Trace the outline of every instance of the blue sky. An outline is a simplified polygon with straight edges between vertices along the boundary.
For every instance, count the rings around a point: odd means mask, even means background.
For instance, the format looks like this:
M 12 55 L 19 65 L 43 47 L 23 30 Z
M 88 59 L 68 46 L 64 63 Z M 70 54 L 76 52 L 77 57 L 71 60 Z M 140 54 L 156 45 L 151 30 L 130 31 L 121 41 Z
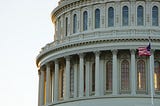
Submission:
M 57 5 L 58 0 L 0 0 L 0 105 L 5 106 L 37 106 L 38 92 L 38 77 L 37 68 L 35 62 L 36 57 L 43 46 L 48 43 L 53 41 L 54 30 L 53 25 L 51 21 L 50 14 L 51 12 Z

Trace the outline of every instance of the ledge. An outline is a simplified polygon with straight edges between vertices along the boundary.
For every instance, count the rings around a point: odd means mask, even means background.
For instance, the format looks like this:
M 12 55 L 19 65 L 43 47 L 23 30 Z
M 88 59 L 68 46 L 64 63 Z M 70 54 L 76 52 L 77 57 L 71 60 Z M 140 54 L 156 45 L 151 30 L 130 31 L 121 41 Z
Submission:
M 88 31 L 75 34 L 65 37 L 64 38 L 59 40 L 55 40 L 54 42 L 49 43 L 41 49 L 40 53 L 39 54 L 36 59 L 36 63 L 38 67 L 38 65 L 39 61 L 46 55 L 49 53 L 52 53 L 66 49 L 72 48 L 75 47 L 79 47 L 84 45 L 88 45 L 103 44 L 113 43 L 132 42 L 148 42 L 148 36 L 150 36 L 152 42 L 160 42 L 160 32 L 159 28 L 141 28 L 141 30 L 137 29 L 132 29 L 117 28 L 113 29 L 101 29 L 94 31 Z
M 56 103 L 51 103 L 47 106 L 51 106 L 60 104 L 72 102 L 79 101 L 84 101 L 98 99 L 113 99 L 113 98 L 115 99 L 118 98 L 116 99 L 121 98 L 130 98 L 130 99 L 134 98 L 138 99 L 136 98 L 147 98 L 145 99 L 149 98 L 147 99 L 152 98 L 148 95 L 138 95 L 134 96 L 128 95 L 114 95 L 116 96 L 111 95 L 110 96 L 106 96 L 96 97 L 95 96 L 89 97 L 75 98 L 71 98 L 68 100 L 59 101 Z M 160 95 L 156 96 L 155 95 L 154 99 L 160 99 Z

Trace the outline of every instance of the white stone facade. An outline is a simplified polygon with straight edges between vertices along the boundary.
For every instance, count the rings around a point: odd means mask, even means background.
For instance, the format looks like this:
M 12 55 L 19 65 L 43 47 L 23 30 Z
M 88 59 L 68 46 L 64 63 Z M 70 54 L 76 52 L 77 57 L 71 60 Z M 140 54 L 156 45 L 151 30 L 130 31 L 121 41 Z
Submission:
M 36 59 L 39 75 L 39 91 L 38 106 L 98 106 L 96 105 L 105 106 L 151 106 L 152 104 L 155 106 L 160 106 L 160 13 L 160 0 L 60 0 L 59 6 L 52 11 L 52 19 L 55 29 L 54 41 L 43 47 Z M 149 35 L 151 39 L 151 56 L 138 56 L 138 47 L 147 46 L 149 42 Z

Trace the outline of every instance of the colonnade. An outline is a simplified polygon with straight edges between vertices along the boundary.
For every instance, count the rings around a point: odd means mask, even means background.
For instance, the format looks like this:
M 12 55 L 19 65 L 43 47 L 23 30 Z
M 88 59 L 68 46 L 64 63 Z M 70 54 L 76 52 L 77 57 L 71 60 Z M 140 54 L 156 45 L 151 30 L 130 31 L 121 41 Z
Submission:
M 59 80 L 60 74 L 59 76 L 60 67 L 61 63 L 60 65 L 59 59 L 56 59 L 51 62 L 47 63 L 44 65 L 40 67 L 39 72 L 39 105 L 37 106 L 41 106 L 43 105 L 52 103 L 56 103 L 60 100 L 59 95 Z M 90 68 L 89 61 L 85 59 L 85 54 L 87 53 L 81 53 L 77 55 L 78 57 L 78 61 L 74 61 L 73 66 L 74 73 L 73 94 L 73 98 L 78 98 L 89 97 L 90 95 L 90 88 L 91 90 L 90 81 L 90 76 L 89 78 L 90 72 L 89 73 Z M 95 53 L 94 51 L 95 73 L 95 91 L 94 96 L 97 97 L 105 95 L 104 91 L 105 91 L 103 86 L 104 82 L 103 77 L 102 79 L 103 73 L 100 64 L 100 59 L 101 51 L 96 51 Z M 65 56 L 67 57 L 63 57 L 65 61 L 64 60 L 65 65 L 64 70 L 64 79 L 61 81 L 64 83 L 63 86 L 64 93 L 63 96 L 63 100 L 69 100 L 71 97 L 71 81 L 70 77 L 71 73 L 71 56 Z M 118 95 L 120 94 L 119 89 L 120 89 L 118 75 L 119 75 L 118 68 L 118 58 L 117 56 L 118 50 L 111 50 L 112 54 L 112 88 L 111 95 Z M 131 66 L 130 71 L 130 89 L 130 95 L 134 96 L 135 94 L 136 96 L 136 50 L 130 50 L 130 62 Z M 152 63 L 154 63 L 154 55 L 153 55 L 148 58 L 151 60 L 149 64 L 153 65 L 150 65 L 150 69 L 154 70 L 154 66 Z M 152 89 L 154 88 L 148 87 L 149 88 L 148 93 Z M 151 81 L 155 80 L 151 76 Z M 85 92 L 84 89 L 84 85 L 85 87 Z M 84 81 L 85 78 L 85 83 Z

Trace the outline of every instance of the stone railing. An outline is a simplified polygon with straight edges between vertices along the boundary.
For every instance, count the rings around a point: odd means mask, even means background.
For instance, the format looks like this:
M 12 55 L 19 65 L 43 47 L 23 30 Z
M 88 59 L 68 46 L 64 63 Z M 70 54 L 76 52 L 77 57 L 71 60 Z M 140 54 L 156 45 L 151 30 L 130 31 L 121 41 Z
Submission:
M 74 44 L 85 42 L 91 41 L 102 40 L 109 40 L 126 39 L 148 39 L 149 36 L 154 39 L 160 39 L 160 32 L 159 28 L 147 28 L 141 27 L 143 28 L 129 29 L 131 28 L 124 29 L 126 28 L 115 28 L 101 29 L 94 31 L 90 31 L 78 33 L 70 35 L 71 36 L 63 37 L 63 38 L 59 40 L 55 40 L 54 42 L 49 43 L 44 47 L 41 49 L 40 54 L 43 54 L 45 52 L 49 51 L 49 50 L 58 48 L 64 46 Z

